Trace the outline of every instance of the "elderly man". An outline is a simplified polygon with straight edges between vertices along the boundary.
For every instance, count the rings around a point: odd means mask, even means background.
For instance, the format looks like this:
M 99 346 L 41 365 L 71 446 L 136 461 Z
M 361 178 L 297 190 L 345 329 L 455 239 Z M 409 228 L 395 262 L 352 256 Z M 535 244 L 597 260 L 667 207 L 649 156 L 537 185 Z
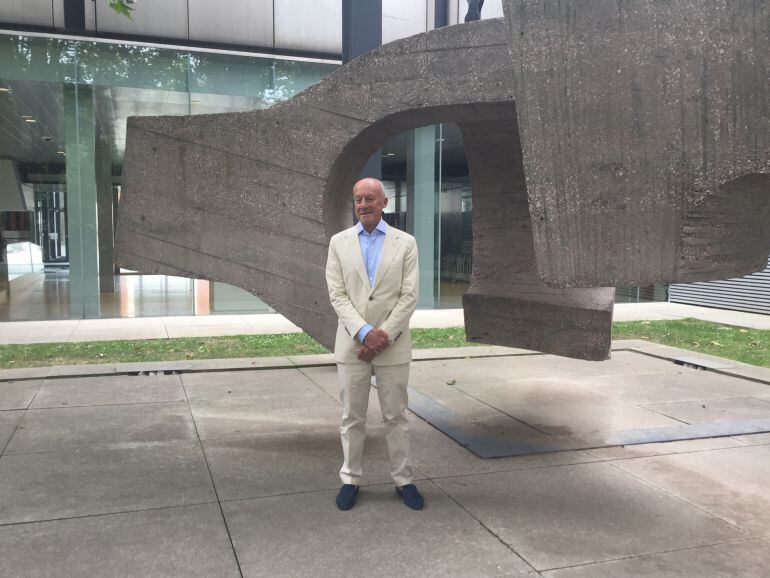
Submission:
M 330 242 L 326 271 L 326 278 L 331 302 L 339 319 L 335 347 L 343 410 L 340 428 L 344 459 L 340 474 L 343 485 L 335 501 L 341 510 L 348 510 L 355 505 L 362 469 L 366 417 L 372 375 L 376 376 L 376 386 L 386 430 L 391 476 L 396 486 L 396 492 L 411 509 L 423 509 L 423 498 L 412 482 L 407 415 L 407 386 L 411 356 L 409 320 L 416 306 L 418 293 L 418 256 L 414 237 L 387 225 L 381 217 L 388 201 L 381 182 L 367 177 L 356 183 L 353 189 L 354 208 L 359 223 L 333 236 Z

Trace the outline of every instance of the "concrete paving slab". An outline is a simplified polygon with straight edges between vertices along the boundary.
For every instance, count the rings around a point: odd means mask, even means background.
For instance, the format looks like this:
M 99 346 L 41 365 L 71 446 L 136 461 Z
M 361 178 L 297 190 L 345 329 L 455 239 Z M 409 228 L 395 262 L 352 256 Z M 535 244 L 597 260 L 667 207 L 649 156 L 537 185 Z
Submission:
M 267 403 L 279 402 L 289 406 L 304 405 L 308 402 L 326 397 L 315 384 L 298 370 L 288 369 L 218 372 L 192 373 L 181 375 L 189 401 L 222 401 L 238 399 L 246 399 L 261 400 Z
M 506 385 L 488 385 L 481 383 L 471 383 L 468 375 L 457 379 L 457 388 L 481 398 L 487 403 L 510 415 L 553 438 L 566 438 L 583 441 L 585 447 L 600 445 L 614 432 L 634 429 L 671 426 L 682 423 L 642 407 L 616 399 L 611 395 L 587 388 L 582 388 L 572 380 L 559 381 L 533 380 L 518 380 L 513 387 Z
M 574 382 L 612 397 L 636 404 L 651 404 L 669 402 L 682 402 L 698 400 L 720 400 L 739 397 L 770 397 L 770 387 L 763 384 L 727 375 L 672 365 L 661 368 L 659 373 L 641 373 L 640 375 L 604 376 L 585 378 L 575 375 Z
M 651 344 L 647 341 L 639 339 L 624 339 L 620 340 L 612 340 L 611 351 L 620 351 L 629 350 L 633 348 L 642 348 Z
M 210 337 L 227 336 L 244 335 L 253 333 L 252 326 L 245 323 L 239 324 L 215 325 L 167 326 L 165 327 L 168 338 L 203 337 Z
M 413 350 L 413 360 L 420 361 L 446 359 L 479 358 L 482 357 L 493 357 L 523 355 L 543 355 L 529 350 L 500 346 L 471 346 L 467 347 L 439 348 L 421 349 Z
M 50 321 L 0 322 L 0 344 L 16 344 L 50 342 L 66 342 L 77 326 L 80 320 L 54 320 Z
M 54 519 L 210 502 L 216 499 L 200 445 L 195 442 L 135 444 L 131 448 L 99 451 L 52 452 L 11 455 L 6 454 L 0 457 L 0 524 L 6 524 Z
M 413 463 L 419 470 L 431 478 L 532 468 L 597 461 L 598 459 L 583 451 L 569 451 L 491 459 L 482 459 L 421 419 L 410 420 Z
M 759 445 L 703 452 L 633 459 L 614 462 L 616 466 L 668 492 L 756 535 L 770 534 L 770 488 L 766 482 L 770 477 L 770 446 Z
M 240 315 L 200 315 L 196 316 L 167 316 L 160 318 L 167 329 L 185 327 L 202 327 L 206 326 L 214 328 L 217 327 L 238 327 L 250 329 L 249 323 Z M 216 333 L 212 333 L 209 335 L 216 335 Z
M 430 423 L 433 416 L 422 415 L 420 411 L 414 409 L 416 402 L 416 394 L 423 393 L 433 404 L 439 404 L 451 412 L 449 419 L 455 427 L 460 428 L 464 426 L 482 430 L 481 434 L 490 436 L 545 443 L 549 440 L 548 436 L 517 420 L 481 400 L 471 396 L 457 388 L 444 382 L 431 381 L 420 376 L 415 377 L 410 393 L 410 407 Z M 446 429 L 438 425 L 434 424 L 447 434 Z
M 198 576 L 207 578 L 213 576 L 238 576 L 238 569 L 219 507 L 215 504 L 183 507 L 0 527 L 0 575 L 7 576 Z
M 543 570 L 663 551 L 711 544 L 745 537 L 736 528 L 628 475 L 605 463 L 591 463 L 574 465 L 503 472 L 435 480 L 457 502 L 538 570 Z
M 725 373 L 735 376 L 753 380 L 760 382 L 766 385 L 770 385 L 770 368 L 762 367 L 746 364 L 739 364 L 735 363 L 733 367 L 728 370 L 725 370 Z
M 92 364 L 55 366 L 48 368 L 47 377 L 82 376 L 107 375 L 112 375 L 116 373 L 116 364 L 108 364 Z
M 708 357 L 696 355 L 679 355 L 674 361 L 678 364 L 688 366 L 694 366 L 700 368 L 702 367 L 708 369 L 729 369 L 735 365 L 729 360 L 724 360 L 716 361 Z
M 336 366 L 327 366 L 323 367 L 302 367 L 300 371 L 330 397 L 335 400 L 339 400 L 340 389 Z
M 685 453 L 737 447 L 747 445 L 736 438 L 726 437 L 711 438 L 633 445 L 598 448 L 587 450 L 589 454 L 599 459 L 608 461 L 622 459 L 681 453 Z
M 669 366 L 667 362 L 633 352 L 622 351 L 614 354 L 612 359 L 602 362 L 585 361 L 546 355 L 528 355 L 505 357 L 496 357 L 473 360 L 473 371 L 466 371 L 462 373 L 488 384 L 502 383 L 509 384 L 528 379 L 533 380 L 542 379 L 550 381 L 571 380 L 578 376 L 585 377 L 637 375 L 641 373 L 659 373 Z M 434 374 L 445 382 L 453 379 L 457 382 L 460 375 L 453 373 L 461 370 L 468 365 L 463 359 L 449 359 L 441 362 L 422 362 L 413 364 L 411 377 L 415 378 L 420 372 Z
M 6 447 L 18 424 L 25 412 L 23 411 L 12 411 L 0 411 L 0 452 L 1 454 Z
M 223 507 L 235 548 L 245 576 L 286 575 L 329 576 L 449 576 L 524 575 L 531 569 L 514 553 L 432 484 L 424 483 L 420 487 L 426 499 L 426 509 L 420 512 L 409 511 L 397 498 L 391 485 L 362 488 L 357 506 L 349 512 L 339 512 L 334 503 L 335 491 L 331 491 L 225 503 Z M 290 559 L 291 569 L 286 566 Z
M 745 444 L 750 445 L 759 445 L 770 444 L 770 433 L 762 433 L 758 434 L 739 436 L 734 436 L 734 439 Z
M 126 363 L 116 365 L 116 372 L 129 374 L 143 372 L 180 372 L 192 370 L 193 366 L 190 361 L 147 361 L 149 362 Z
M 265 435 L 274 435 L 321 429 L 336 429 L 340 417 L 339 408 L 331 399 L 327 401 L 320 397 L 310 397 L 287 408 L 285 400 L 265 400 L 248 398 L 220 401 L 191 401 L 190 406 L 200 438 L 205 439 Z
M 184 401 L 185 397 L 179 376 L 172 375 L 144 376 L 124 376 L 51 379 L 36 383 L 41 387 L 30 408 L 34 409 L 67 407 L 109 405 L 141 403 L 176 402 Z
M 483 405 L 479 408 L 465 408 L 455 411 L 435 401 L 430 397 L 411 387 L 409 393 L 409 409 L 461 445 L 481 458 L 496 458 L 573 449 L 580 443 L 558 443 L 546 435 L 492 408 Z
M 342 462 L 342 451 L 338 428 L 330 423 L 328 427 L 314 430 L 302 429 L 297 431 L 207 440 L 203 442 L 206 455 L 220 499 L 229 500 L 321 490 L 339 489 L 340 483 L 339 472 Z M 372 428 L 368 431 L 364 455 L 364 471 L 362 485 L 389 483 L 388 455 L 383 432 Z M 414 479 L 424 479 L 420 474 Z
M 751 398 L 740 398 L 668 403 L 649 404 L 644 407 L 659 413 L 687 423 L 704 423 L 704 422 L 765 419 L 770 418 L 770 400 L 765 400 L 749 397 Z
M 43 383 L 36 381 L 28 381 L 7 382 L 0 382 L 0 410 L 26 409 L 32 401 Z
M 711 578 L 765 578 L 770 564 L 770 543 L 765 540 L 744 540 L 744 541 L 713 545 L 653 555 L 636 557 L 590 565 L 545 572 L 544 576 L 551 578 L 617 578 L 647 576 L 659 578 L 671 578 L 685 576 L 707 576 Z
M 6 369 L 0 370 L 0 381 L 4 382 L 7 381 L 11 381 L 19 379 L 43 379 L 49 374 L 51 367 L 30 367 L 28 368 Z
M 126 318 L 118 320 L 110 319 L 95 319 L 81 320 L 68 339 L 71 342 L 137 339 L 156 339 L 168 337 L 162 318 L 154 317 L 146 317 L 144 318 Z
M 333 354 L 328 353 L 326 354 L 315 354 L 303 355 L 289 356 L 289 360 L 297 367 L 302 367 L 324 365 L 330 365 L 336 367 Z
M 273 313 L 266 314 L 248 314 L 239 316 L 252 327 L 251 333 L 258 334 L 268 334 L 291 333 L 302 332 L 302 329 L 297 326 L 281 315 Z
M 276 369 L 284 367 L 294 367 L 287 357 L 262 357 L 258 358 L 236 358 L 201 360 L 190 360 L 189 364 L 192 371 L 218 371 L 234 369 L 238 370 L 249 369 Z
M 195 429 L 186 403 L 165 403 L 28 410 L 20 423 L 16 433 L 6 449 L 6 454 L 11 453 L 59 451 L 70 449 L 123 448 L 137 444 L 195 439 Z

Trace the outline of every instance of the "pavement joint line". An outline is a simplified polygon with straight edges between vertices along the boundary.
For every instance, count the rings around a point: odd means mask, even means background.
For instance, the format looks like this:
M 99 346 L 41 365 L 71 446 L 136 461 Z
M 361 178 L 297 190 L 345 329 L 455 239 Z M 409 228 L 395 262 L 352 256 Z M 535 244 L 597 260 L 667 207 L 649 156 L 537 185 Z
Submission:
M 277 498 L 288 496 L 294 496 L 310 494 L 330 492 L 338 490 L 339 485 L 327 488 L 319 488 L 308 490 L 303 490 L 290 492 L 260 495 L 259 496 L 230 498 L 221 500 L 222 503 L 231 503 L 245 501 L 250 501 Z M 389 482 L 365 483 L 360 483 L 359 486 L 361 489 L 372 488 L 383 486 L 394 486 L 393 481 Z M 431 480 L 427 476 L 424 481 Z
M 664 488 L 659 486 L 650 480 L 645 479 L 631 472 L 625 470 L 619 467 L 611 461 L 603 460 L 607 465 L 631 477 L 636 479 L 645 485 L 654 488 L 663 493 L 675 499 L 680 502 L 688 505 L 713 518 L 720 521 L 746 535 L 751 536 L 750 532 L 712 512 Z M 646 459 L 641 456 L 635 459 Z M 721 448 L 724 449 L 738 449 L 736 448 Z M 672 456 L 677 454 L 668 454 Z
M 662 555 L 674 553 L 715 547 L 716 546 L 749 542 L 762 539 L 761 537 L 747 536 L 748 537 L 732 540 L 720 541 L 712 543 L 690 546 L 674 549 L 643 553 L 639 554 L 582 563 L 578 564 L 553 567 L 541 570 L 541 572 L 550 572 L 559 570 L 580 568 L 621 561 Z
M 77 515 L 66 517 L 51 518 L 7 523 L 0 522 L 0 528 L 16 526 L 73 520 L 102 517 L 106 516 L 121 515 L 158 511 L 191 507 L 205 505 L 212 505 L 218 502 L 214 501 L 199 502 L 144 508 L 120 510 L 90 514 Z
M 433 485 L 458 507 L 474 520 L 485 530 L 502 544 L 507 549 L 517 557 L 531 569 L 539 574 L 540 574 L 539 570 L 528 560 L 523 555 L 518 552 L 495 532 L 468 509 L 457 500 L 448 492 L 432 479 L 428 478 Z
M 40 390 L 38 389 L 32 397 L 26 408 L 24 408 L 22 415 L 18 419 L 11 434 L 6 442 L 2 448 L 0 448 L 0 458 L 5 455 L 7 455 L 6 452 L 12 440 L 19 428 L 22 422 L 26 416 L 29 408 L 36 398 Z
M 534 430 L 543 435 L 550 438 L 551 436 L 546 432 L 530 424 L 523 420 L 516 417 L 508 412 L 494 406 L 455 385 L 449 385 L 454 389 L 460 393 L 472 398 L 486 406 L 502 414 L 527 427 Z
M 115 367 L 115 365 L 124 365 L 138 366 L 143 363 L 160 365 L 166 363 L 170 364 L 200 362 L 226 359 L 228 358 L 211 358 L 213 359 L 133 362 L 122 362 L 118 364 L 103 364 L 107 366 L 111 366 L 116 370 L 99 373 L 68 374 L 36 376 L 30 377 L 26 376 L 6 378 L 1 375 L 4 370 L 0 369 L 0 383 L 7 382 L 25 381 L 47 379 L 82 378 L 112 376 L 133 376 L 138 371 L 172 371 L 176 374 L 195 373 L 209 373 L 233 371 L 254 371 L 284 369 L 297 369 L 303 367 L 313 368 L 318 367 L 329 367 L 337 365 L 335 361 L 300 364 L 290 359 L 291 365 L 272 365 L 256 367 L 235 367 L 205 368 L 200 369 L 196 368 L 170 367 L 166 369 L 162 368 L 134 369 L 128 370 Z M 472 355 L 448 355 L 419 359 L 413 359 L 411 363 L 417 363 L 433 361 L 513 357 L 547 355 L 539 352 L 530 352 L 526 353 L 503 353 Z M 58 366 L 41 366 L 40 369 L 49 370 L 60 367 L 78 367 L 78 365 L 60 365 Z M 284 359 L 290 356 L 276 356 L 276 358 Z M 33 368 L 13 368 L 17 369 L 35 369 Z M 271 359 L 257 357 L 256 359 Z
M 186 406 L 190 415 L 198 444 L 208 472 L 216 500 L 233 554 L 239 574 L 243 578 L 243 572 L 236 548 L 235 548 L 227 520 L 222 505 L 220 498 L 203 443 L 200 437 L 196 420 L 191 407 L 184 383 L 180 375 L 177 375 L 178 381 L 184 393 L 186 401 Z
M 449 480 L 457 478 L 461 478 L 475 476 L 480 476 L 503 473 L 508 473 L 527 470 L 569 467 L 570 466 L 583 465 L 599 463 L 607 461 L 591 454 L 594 459 L 590 460 L 583 460 L 574 462 L 555 464 L 548 464 L 520 467 L 515 467 L 489 471 L 464 473 L 441 476 L 429 477 L 430 481 L 441 480 Z M 553 452 L 547 455 L 552 455 L 556 453 L 583 452 L 586 450 L 566 450 L 563 452 Z M 528 456 L 515 456 L 516 459 Z
M 75 324 L 74 323 L 72 329 L 66 339 L 66 343 L 71 343 L 72 338 L 80 324 L 81 320 L 77 320 Z
M 317 388 L 323 392 L 323 394 L 327 396 L 333 400 L 337 405 L 341 407 L 341 404 L 338 398 L 334 396 L 327 391 L 316 381 L 311 377 L 304 372 L 302 367 L 295 368 L 310 381 Z
M 92 445 L 84 444 L 47 449 L 5 452 L 4 456 L 25 456 L 34 455 L 57 454 L 63 455 L 72 454 L 91 454 L 121 451 L 139 451 L 153 448 L 158 446 L 180 444 L 194 444 L 195 440 L 191 438 L 189 439 L 179 439 L 163 441 L 150 442 L 146 442 L 143 448 L 131 448 L 115 447 L 121 442 L 111 442 L 105 445 Z
M 718 374 L 754 382 L 766 385 L 770 385 L 770 378 L 764 379 L 759 377 L 744 375 L 735 371 L 736 370 L 740 371 L 743 367 L 737 366 L 731 370 L 719 368 L 706 368 L 700 371 L 714 372 Z M 628 350 L 635 353 L 658 359 L 674 362 L 678 358 L 664 354 L 645 351 L 645 348 L 635 348 Z M 676 349 L 687 354 L 697 353 L 686 350 L 672 347 L 670 349 Z M 743 364 L 752 367 L 770 370 L 770 368 L 763 366 L 754 366 L 750 364 Z M 652 344 L 656 346 L 661 344 Z M 733 363 L 742 363 L 736 361 Z
M 177 404 L 181 404 L 185 403 L 185 400 L 168 400 L 164 401 L 129 402 L 119 403 L 106 403 L 102 404 L 80 405 L 53 406 L 43 407 L 29 407 L 28 409 L 32 411 L 60 410 L 75 409 L 79 408 L 104 407 L 143 405 Z
M 691 423 L 681 419 L 668 415 L 657 410 L 642 404 L 633 404 L 638 408 L 649 411 L 655 414 L 675 421 L 681 424 L 686 425 L 693 425 Z M 667 405 L 664 403 L 659 404 L 648 404 L 651 405 Z M 702 402 L 705 400 L 695 400 Z
M 764 444 L 758 444 L 755 446 L 743 443 L 744 445 L 728 447 L 705 448 L 689 450 L 639 455 L 612 457 L 604 458 L 597 456 L 593 453 L 594 449 L 602 449 L 625 448 L 630 446 L 611 446 L 607 448 L 596 448 L 585 451 L 602 461 L 613 462 L 625 461 L 644 458 L 648 458 L 700 453 L 732 449 L 740 449 L 752 447 L 757 447 Z M 693 440 L 673 440 L 669 442 L 653 442 L 653 444 L 634 444 L 634 447 L 642 447 L 646 445 L 652 445 L 656 443 L 671 443 L 697 441 L 700 439 L 722 439 L 720 438 L 701 438 Z M 725 436 L 725 439 L 735 439 L 730 436 Z M 734 441 L 742 443 L 739 439 Z M 751 436 L 757 434 L 747 434 Z

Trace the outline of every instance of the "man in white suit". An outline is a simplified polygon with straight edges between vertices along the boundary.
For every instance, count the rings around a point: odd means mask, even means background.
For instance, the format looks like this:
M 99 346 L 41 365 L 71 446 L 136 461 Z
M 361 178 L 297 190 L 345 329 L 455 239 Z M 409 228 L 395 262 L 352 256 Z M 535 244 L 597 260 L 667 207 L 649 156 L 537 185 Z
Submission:
M 366 417 L 372 375 L 376 376 L 377 391 L 385 424 L 391 474 L 397 493 L 410 508 L 423 509 L 423 499 L 412 481 L 407 415 L 407 387 L 411 357 L 410 318 L 416 306 L 418 294 L 418 255 L 414 237 L 387 224 L 381 218 L 388 201 L 381 181 L 367 178 L 355 184 L 353 191 L 355 213 L 359 221 L 356 225 L 333 236 L 330 242 L 326 270 L 326 278 L 331 302 L 339 319 L 334 353 L 338 368 L 343 414 L 340 428 L 344 457 L 340 475 L 343 485 L 336 499 L 339 508 L 346 511 L 355 505 L 362 469 Z

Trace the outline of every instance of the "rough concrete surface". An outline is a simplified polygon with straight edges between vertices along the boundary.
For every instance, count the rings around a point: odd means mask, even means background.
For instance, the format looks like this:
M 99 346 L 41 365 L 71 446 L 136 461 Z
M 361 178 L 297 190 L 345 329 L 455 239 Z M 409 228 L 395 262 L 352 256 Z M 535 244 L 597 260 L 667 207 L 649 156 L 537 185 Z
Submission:
M 769 9 L 766 0 L 713 1 L 505 0 L 506 17 L 444 28 L 389 43 L 345 65 L 306 91 L 267 110 L 230 114 L 129 119 L 124 170 L 125 197 L 118 221 L 118 263 L 141 271 L 215 279 L 246 288 L 330 348 L 337 322 L 327 297 L 323 271 L 330 236 L 351 224 L 350 188 L 370 155 L 392 136 L 420 126 L 452 121 L 462 129 L 472 182 L 474 213 L 472 285 L 464 301 L 467 334 L 472 340 L 531 349 L 584 359 L 605 359 L 609 354 L 614 285 L 700 280 L 748 274 L 764 266 L 770 246 Z
M 770 449 L 768 434 L 481 459 L 410 411 L 416 483 L 426 498 L 426 509 L 417 513 L 403 506 L 389 481 L 385 435 L 376 394 L 370 397 L 364 477 L 356 508 L 341 513 L 334 504 L 342 453 L 338 433 L 340 411 L 332 366 L 222 371 L 164 376 L 108 376 L 25 381 L 34 398 L 23 409 L 0 410 L 0 576 L 349 576 L 504 576 L 553 572 L 558 576 L 765 576 L 769 565 Z M 767 400 L 768 384 L 683 367 L 627 350 L 602 364 L 537 354 L 493 358 L 415 361 L 415 387 L 456 411 L 458 424 L 473 423 L 488 434 L 521 435 L 511 422 L 546 425 L 559 418 L 572 427 L 548 431 L 549 439 L 579 442 L 592 428 L 621 429 L 636 427 L 644 404 L 691 400 L 707 406 L 739 395 Z M 0 399 L 18 400 L 14 382 L 1 381 Z M 589 403 L 601 396 L 607 420 L 595 420 Z M 723 419 L 741 419 L 741 408 L 726 404 Z M 181 389 L 183 402 L 159 402 L 158 392 L 174 395 Z M 29 409 L 41 396 L 47 409 Z M 540 376 L 540 387 L 526 387 Z M 459 395 L 474 403 L 456 403 Z

